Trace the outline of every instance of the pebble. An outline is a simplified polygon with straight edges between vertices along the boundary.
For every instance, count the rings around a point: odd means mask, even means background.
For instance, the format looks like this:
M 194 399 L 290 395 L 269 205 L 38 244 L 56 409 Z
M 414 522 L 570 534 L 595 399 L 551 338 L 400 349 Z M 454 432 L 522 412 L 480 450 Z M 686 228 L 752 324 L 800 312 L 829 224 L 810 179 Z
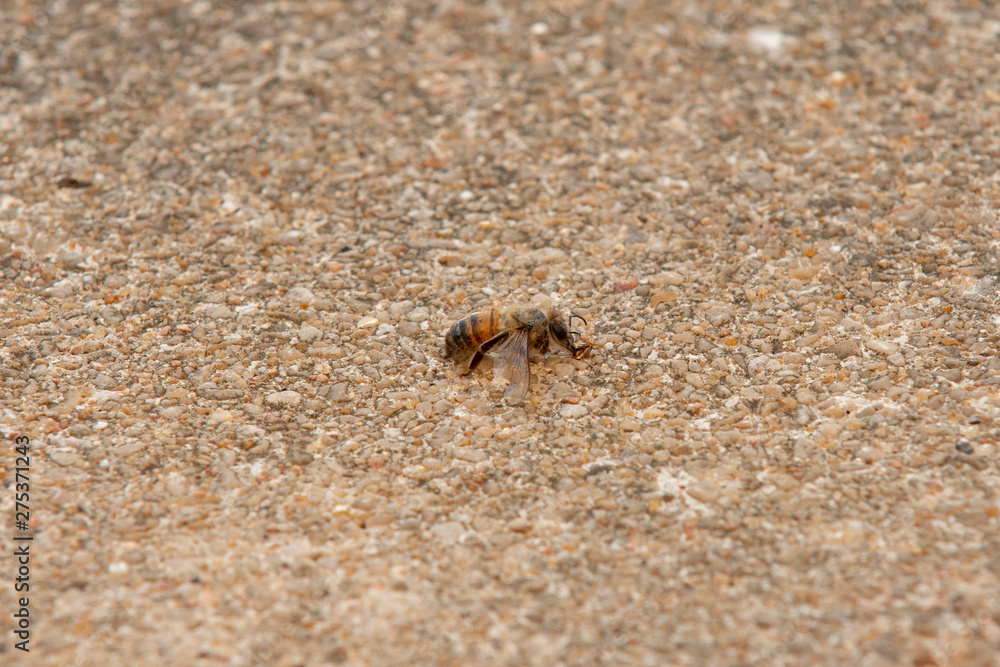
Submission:
M 207 388 L 198 390 L 198 395 L 206 399 L 219 401 L 232 400 L 240 398 L 244 396 L 245 392 L 239 389 L 221 389 Z
M 579 404 L 566 404 L 560 408 L 559 412 L 562 417 L 570 419 L 578 419 L 590 413 L 587 407 Z
M 680 273 L 673 271 L 667 271 L 650 277 L 649 282 L 655 286 L 679 286 L 685 284 L 685 279 Z
M 159 416 L 164 419 L 174 421 L 181 419 L 183 415 L 187 412 L 187 408 L 184 406 L 170 406 L 172 407 L 161 408 L 159 411 Z
M 834 355 L 840 359 L 845 359 L 851 356 L 861 356 L 861 348 L 857 341 L 851 339 L 847 339 L 838 342 L 825 349 L 826 351 Z
M 866 342 L 867 347 L 873 351 L 886 356 L 893 355 L 899 350 L 899 346 L 893 343 L 875 340 L 870 340 Z
M 719 327 L 733 320 L 736 314 L 729 308 L 723 307 L 713 307 L 706 312 L 705 316 L 713 327 Z
M 430 313 L 428 309 L 423 307 L 418 307 L 409 312 L 406 316 L 407 319 L 412 322 L 423 322 L 429 319 Z
M 268 395 L 265 400 L 266 403 L 274 407 L 283 408 L 296 407 L 302 402 L 302 396 L 299 392 L 292 390 L 275 392 Z
M 286 297 L 286 301 L 290 307 L 302 307 L 311 305 L 315 298 L 314 293 L 308 288 L 300 286 L 296 286 L 288 290 Z
M 79 454 L 71 452 L 63 452 L 55 451 L 48 454 L 49 459 L 60 466 L 67 467 L 84 467 L 87 461 Z
M 434 431 L 428 439 L 428 444 L 434 447 L 438 447 L 450 443 L 458 437 L 458 432 L 457 428 L 445 426 L 446 427 L 441 427 Z
M 430 528 L 430 533 L 437 538 L 446 543 L 457 543 L 467 531 L 461 522 L 453 521 L 448 521 L 436 525 Z
M 225 306 L 212 306 L 205 310 L 207 317 L 214 320 L 232 318 L 234 315 L 231 309 Z
M 146 448 L 146 444 L 142 442 L 133 442 L 127 443 L 113 449 L 115 456 L 122 458 L 128 457 L 145 450 Z
M 323 336 L 323 332 L 319 328 L 309 325 L 304 325 L 300 327 L 298 336 L 300 340 L 310 343 L 320 340 Z
M 164 488 L 167 493 L 175 497 L 187 495 L 189 487 L 187 482 L 183 476 L 176 472 L 171 472 L 167 474 L 164 484 Z
M 678 300 L 679 294 L 678 292 L 671 290 L 658 290 L 653 292 L 650 298 L 650 304 L 653 308 L 662 303 L 672 303 Z
M 421 465 L 425 468 L 430 471 L 434 471 L 439 470 L 443 467 L 443 463 L 439 460 L 433 457 L 428 457 L 421 460 Z
M 345 382 L 334 384 L 326 396 L 329 401 L 337 403 L 346 402 L 350 400 L 349 384 Z
M 551 264 L 565 262 L 568 258 L 566 252 L 558 248 L 547 247 L 534 251 L 533 256 L 535 264 Z
M 249 424 L 243 424 L 236 428 L 237 435 L 246 439 L 257 439 L 265 436 L 266 432 L 261 428 L 255 425 Z
M 715 503 L 720 497 L 723 489 L 715 482 L 708 480 L 699 480 L 687 487 L 686 493 L 697 501 L 705 503 Z
M 392 303 L 389 305 L 388 310 L 390 317 L 396 320 L 413 310 L 415 306 L 414 302 L 410 300 L 404 300 Z
M 397 520 L 397 513 L 393 512 L 375 512 L 365 520 L 365 528 L 370 529 L 380 527 L 389 526 Z
M 93 445 L 90 441 L 84 439 L 72 437 L 68 437 L 66 438 L 61 438 L 55 439 L 54 444 L 60 447 L 69 447 L 78 449 L 86 449 Z
M 906 362 L 904 355 L 898 352 L 896 352 L 887 356 L 887 361 L 892 364 L 896 366 L 904 366 Z
M 639 283 L 635 280 L 631 279 L 616 284 L 612 290 L 616 293 L 620 293 L 631 290 L 635 289 Z
M 481 450 L 468 447 L 459 447 L 452 450 L 452 454 L 455 458 L 472 463 L 478 463 L 487 460 L 487 454 Z
M 871 464 L 881 459 L 883 454 L 873 447 L 862 447 L 856 454 L 857 458 L 866 464 Z
M 698 389 L 701 389 L 705 387 L 705 379 L 703 375 L 696 373 L 686 373 L 684 376 L 684 381 Z
M 641 425 L 637 420 L 630 418 L 625 418 L 618 424 L 622 431 L 627 432 L 637 432 L 641 430 Z
M 748 32 L 747 37 L 747 41 L 750 48 L 770 54 L 774 54 L 781 51 L 788 38 L 782 31 L 777 29 L 764 27 L 755 27 Z
M 233 420 L 233 415 L 229 410 L 221 409 L 215 409 L 208 417 L 209 422 L 216 423 L 231 423 Z
M 890 388 L 893 384 L 892 380 L 887 374 L 871 380 L 868 385 L 871 390 L 876 391 L 884 391 Z

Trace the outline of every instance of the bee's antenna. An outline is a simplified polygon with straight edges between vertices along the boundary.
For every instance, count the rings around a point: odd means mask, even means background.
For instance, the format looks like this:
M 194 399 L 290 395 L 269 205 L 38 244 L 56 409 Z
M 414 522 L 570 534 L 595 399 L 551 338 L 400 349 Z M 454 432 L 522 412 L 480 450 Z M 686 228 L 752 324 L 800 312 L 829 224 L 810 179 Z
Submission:
M 585 326 L 587 326 L 587 322 L 585 318 L 581 316 L 573 314 L 569 317 L 570 323 L 575 318 L 579 319 L 583 322 Z

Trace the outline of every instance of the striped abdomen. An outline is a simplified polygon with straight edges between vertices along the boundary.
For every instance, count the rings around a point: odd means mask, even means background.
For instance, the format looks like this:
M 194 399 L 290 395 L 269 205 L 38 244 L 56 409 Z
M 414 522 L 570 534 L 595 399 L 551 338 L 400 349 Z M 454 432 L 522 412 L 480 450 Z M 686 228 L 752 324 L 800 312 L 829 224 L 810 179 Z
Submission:
M 446 357 L 457 361 L 477 351 L 480 346 L 500 332 L 501 313 L 494 309 L 490 309 L 473 313 L 454 323 L 445 336 L 445 351 Z

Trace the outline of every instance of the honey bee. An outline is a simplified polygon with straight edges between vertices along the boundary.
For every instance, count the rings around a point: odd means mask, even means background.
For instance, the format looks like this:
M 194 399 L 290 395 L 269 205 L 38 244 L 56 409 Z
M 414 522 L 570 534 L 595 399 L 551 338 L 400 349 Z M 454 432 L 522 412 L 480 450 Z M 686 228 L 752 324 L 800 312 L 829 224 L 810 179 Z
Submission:
M 586 319 L 572 314 L 567 321 L 557 309 L 549 310 L 547 314 L 537 308 L 513 307 L 501 310 L 491 309 L 475 312 L 454 323 L 445 335 L 445 356 L 459 364 L 472 356 L 464 375 L 472 373 L 488 352 L 494 357 L 494 378 L 505 378 L 510 383 L 503 395 L 510 405 L 519 403 L 528 391 L 530 379 L 529 360 L 530 351 L 546 354 L 551 340 L 568 350 L 575 359 L 584 359 L 594 347 L 566 324 L 576 318 L 586 324 Z

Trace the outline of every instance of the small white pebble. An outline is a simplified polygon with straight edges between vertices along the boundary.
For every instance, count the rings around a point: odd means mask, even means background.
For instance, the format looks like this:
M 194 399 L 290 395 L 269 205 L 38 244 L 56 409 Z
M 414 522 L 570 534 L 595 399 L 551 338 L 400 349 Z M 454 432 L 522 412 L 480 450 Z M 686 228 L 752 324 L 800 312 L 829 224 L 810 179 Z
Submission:
M 757 27 L 750 30 L 747 40 L 750 47 L 757 50 L 775 53 L 781 50 L 786 37 L 780 30 L 764 27 Z
M 560 410 L 560 415 L 567 418 L 579 418 L 586 415 L 590 412 L 585 406 L 578 404 L 565 404 Z
M 898 350 L 898 345 L 893 343 L 874 340 L 871 340 L 866 343 L 869 349 L 877 353 L 885 355 L 890 355 L 895 354 Z
M 230 411 L 223 409 L 216 409 L 209 415 L 208 420 L 211 423 L 225 422 L 227 423 L 233 421 L 233 416 Z
M 450 521 L 438 524 L 431 528 L 430 531 L 433 535 L 445 542 L 450 543 L 457 542 L 466 531 L 462 523 L 455 521 Z

